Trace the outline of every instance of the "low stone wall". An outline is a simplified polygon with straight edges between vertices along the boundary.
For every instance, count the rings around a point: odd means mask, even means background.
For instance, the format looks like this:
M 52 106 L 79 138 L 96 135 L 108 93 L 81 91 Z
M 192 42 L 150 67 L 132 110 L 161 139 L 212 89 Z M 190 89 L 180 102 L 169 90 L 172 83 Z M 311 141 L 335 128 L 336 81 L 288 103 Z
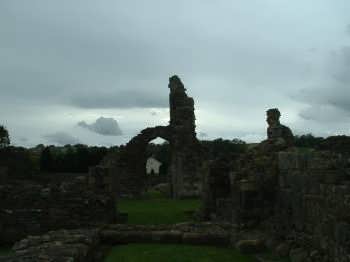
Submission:
M 0 262 L 45 262 L 49 261 L 56 262 L 69 262 L 73 261 L 80 262 L 98 262 L 103 261 L 103 257 L 108 249 L 114 245 L 132 243 L 167 243 L 224 246 L 230 246 L 231 234 L 234 229 L 231 224 L 201 223 L 182 223 L 174 225 L 153 225 L 148 226 L 142 225 L 134 225 L 112 224 L 99 228 L 84 230 L 79 229 L 73 230 L 66 230 L 52 231 L 40 236 L 30 236 L 16 243 L 13 248 L 14 254 L 6 257 L 0 258 Z
M 98 230 L 94 229 L 92 230 L 64 230 L 48 232 L 49 233 L 39 236 L 30 236 L 16 243 L 13 248 L 16 254 L 4 257 L 0 257 L 0 262 L 46 262 L 50 261 L 55 262 L 85 262 L 102 261 L 98 258 L 99 238 Z
M 113 225 L 109 225 L 101 230 L 100 233 L 101 242 L 107 244 L 113 245 L 117 244 L 138 243 L 180 243 L 187 244 L 202 245 L 229 246 L 232 232 L 235 229 L 229 224 L 207 223 L 180 223 L 182 224 L 168 225 L 156 225 L 152 226 L 140 225 L 123 225 L 119 224 Z
M 108 191 L 102 190 L 92 185 L 88 186 L 86 177 L 78 177 L 69 182 L 63 182 L 59 184 L 40 184 L 28 181 L 14 181 L 10 184 L 0 185 L 0 243 L 12 243 L 28 235 L 32 235 L 44 233 L 50 230 L 80 228 L 115 222 L 116 216 L 116 201 L 114 196 Z

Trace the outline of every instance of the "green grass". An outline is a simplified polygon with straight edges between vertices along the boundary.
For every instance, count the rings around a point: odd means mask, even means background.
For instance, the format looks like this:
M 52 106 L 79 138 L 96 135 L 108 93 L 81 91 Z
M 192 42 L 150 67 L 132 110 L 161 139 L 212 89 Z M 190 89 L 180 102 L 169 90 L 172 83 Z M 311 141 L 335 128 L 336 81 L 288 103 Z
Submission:
M 251 262 L 256 261 L 250 256 L 242 255 L 237 251 L 232 249 L 207 246 L 196 246 L 177 244 L 130 244 L 113 247 L 106 257 L 105 262 L 172 262 L 190 262 L 194 261 L 209 262 L 214 262 L 218 261 L 223 262 L 227 261 L 234 262 Z M 165 198 L 157 193 L 148 192 L 145 199 L 132 200 L 134 199 L 120 199 L 118 208 L 120 212 L 124 212 L 128 213 L 128 224 L 143 224 L 147 225 L 154 224 L 172 224 L 189 221 L 192 218 L 186 215 L 186 211 L 196 211 L 200 206 L 200 200 L 194 199 L 176 200 Z M 287 262 L 289 260 L 280 260 L 276 259 L 270 254 L 266 253 L 263 257 L 271 259 L 271 261 Z
M 120 200 L 118 208 L 120 212 L 124 212 L 128 213 L 128 223 L 131 224 L 173 224 L 188 221 L 192 219 L 184 212 L 189 211 L 194 211 L 200 207 L 200 201 L 196 199 L 176 200 L 164 198 L 149 198 L 147 199 L 136 200 L 130 199 L 124 199 Z
M 248 256 L 243 256 L 233 249 L 205 246 L 178 245 L 146 244 L 131 244 L 129 245 L 125 245 L 114 247 L 107 256 L 105 262 L 156 262 L 198 262 L 196 261 L 205 262 L 254 262 L 253 258 Z

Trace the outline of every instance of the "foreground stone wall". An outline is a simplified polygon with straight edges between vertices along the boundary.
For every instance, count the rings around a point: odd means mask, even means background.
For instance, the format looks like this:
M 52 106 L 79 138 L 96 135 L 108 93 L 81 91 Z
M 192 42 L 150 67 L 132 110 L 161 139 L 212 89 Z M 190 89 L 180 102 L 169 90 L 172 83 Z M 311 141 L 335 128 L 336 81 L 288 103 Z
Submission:
M 335 153 L 323 151 L 313 151 L 302 153 L 296 149 L 274 153 L 271 159 L 262 163 L 272 166 L 277 166 L 277 185 L 273 187 L 275 191 L 271 199 L 262 194 L 265 186 L 263 176 L 268 175 L 266 170 L 263 174 L 253 169 L 248 170 L 252 178 L 256 176 L 256 180 L 249 180 L 245 179 L 240 181 L 240 188 L 235 186 L 235 172 L 231 172 L 222 165 L 219 171 L 212 164 L 207 174 L 203 213 L 205 218 L 217 221 L 225 221 L 235 224 L 243 230 L 260 230 L 266 239 L 276 239 L 278 243 L 285 243 L 276 250 L 284 249 L 283 255 L 292 257 L 292 261 L 309 261 L 350 262 L 350 169 L 349 160 L 345 157 Z M 217 191 L 223 188 L 220 182 L 223 178 L 230 179 L 231 191 L 227 192 Z M 277 246 L 271 246 L 273 250 Z
M 281 152 L 279 155 L 279 188 L 273 223 L 273 232 L 281 238 L 289 241 L 308 251 L 317 250 L 320 256 L 317 261 L 330 261 L 341 262 L 350 261 L 350 170 L 348 166 L 348 161 L 339 155 L 326 152 L 316 152 L 309 154 L 304 154 L 288 152 Z
M 85 230 L 77 229 L 79 230 L 66 230 L 52 231 L 40 236 L 30 236 L 16 243 L 13 247 L 15 254 L 4 257 L 0 257 L 0 262 L 45 262 L 49 261 L 56 262 L 69 262 L 73 261 L 80 262 L 87 262 L 102 261 L 98 256 L 99 237 L 97 229 Z
M 55 185 L 34 183 L 33 181 L 14 181 L 8 184 L 0 185 L 0 243 L 12 243 L 28 235 L 39 234 L 52 230 L 59 229 L 68 229 L 94 226 L 99 224 L 110 223 L 114 222 L 116 218 L 116 204 L 115 197 L 109 192 L 98 188 L 93 185 L 88 186 L 86 177 L 78 177 L 69 182 L 64 182 Z
M 40 236 L 30 236 L 18 242 L 13 246 L 14 254 L 6 257 L 0 257 L 0 262 L 45 262 L 49 261 L 56 262 L 69 262 L 73 261 L 82 262 L 102 262 L 110 247 L 120 244 L 137 243 L 164 243 L 204 245 L 225 246 L 229 246 L 231 241 L 231 233 L 235 229 L 229 224 L 199 223 L 182 223 L 174 225 L 130 225 L 114 224 L 108 225 L 98 228 L 86 230 L 81 229 L 52 231 Z

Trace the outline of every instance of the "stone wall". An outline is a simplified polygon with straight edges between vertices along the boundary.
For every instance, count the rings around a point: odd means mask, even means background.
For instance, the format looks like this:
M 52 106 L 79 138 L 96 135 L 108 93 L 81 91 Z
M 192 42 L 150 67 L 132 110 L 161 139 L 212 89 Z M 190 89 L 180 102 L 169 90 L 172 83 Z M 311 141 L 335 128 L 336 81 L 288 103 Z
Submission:
M 0 185 L 0 243 L 12 243 L 28 235 L 39 234 L 52 230 L 66 228 L 64 229 L 87 227 L 101 224 L 114 222 L 116 217 L 116 202 L 115 198 L 110 192 L 92 185 L 88 186 L 86 177 L 78 177 L 69 182 L 63 182 L 59 184 L 41 184 L 30 181 L 12 181 L 11 183 Z
M 322 255 L 318 261 L 330 261 L 341 262 L 350 261 L 350 170 L 348 166 L 348 161 L 339 155 L 326 152 L 315 152 L 310 154 L 306 154 L 287 152 L 281 152 L 279 155 L 279 188 L 272 229 L 274 233 L 285 239 L 290 241 L 309 251 L 314 249 Z
M 169 168 L 169 175 L 171 179 L 172 192 L 173 198 L 179 198 L 199 196 L 201 191 L 200 175 L 201 161 L 201 147 L 196 137 L 195 127 L 194 100 L 186 94 L 186 89 L 178 76 L 172 76 L 169 80 L 169 84 L 168 86 L 170 90 L 169 100 L 170 108 L 170 119 L 171 137 L 170 141 L 171 155 L 171 160 Z
M 140 243 L 185 244 L 223 246 L 230 246 L 231 234 L 235 229 L 229 224 L 201 223 L 183 223 L 172 225 L 132 225 L 112 224 L 97 228 L 85 230 L 80 229 L 51 231 L 40 236 L 29 236 L 13 245 L 14 254 L 4 257 L 0 257 L 0 262 L 45 262 L 49 261 L 58 262 L 69 262 L 73 261 L 82 262 L 99 262 L 104 261 L 104 257 L 108 252 L 109 248 L 119 244 Z
M 3 184 L 7 182 L 8 180 L 8 168 L 3 166 L 0 166 L 0 184 Z
M 86 262 L 103 261 L 103 259 L 98 257 L 99 243 L 98 229 L 84 230 L 78 229 L 76 230 L 66 230 L 52 231 L 40 236 L 30 236 L 16 243 L 13 247 L 15 254 L 3 257 L 0 257 L 0 262 L 45 262 L 49 261 L 56 262 L 69 262 L 73 261 L 80 262 Z
M 277 185 L 270 185 L 275 191 L 272 196 L 263 193 L 267 185 L 262 177 L 268 175 L 266 170 L 261 174 L 261 169 L 250 169 L 246 171 L 251 175 L 239 181 L 239 187 L 236 186 L 236 180 L 237 172 L 231 172 L 222 166 L 219 173 L 212 163 L 206 174 L 203 214 L 205 218 L 218 221 L 225 221 L 235 224 L 243 230 L 259 230 L 265 235 L 266 239 L 271 238 L 278 240 L 278 243 L 285 243 L 292 251 L 284 254 L 293 257 L 303 257 L 303 259 L 291 261 L 309 261 L 350 262 L 350 164 L 348 159 L 339 154 L 325 151 L 311 151 L 302 153 L 296 149 L 274 153 L 271 158 L 263 162 L 264 165 L 274 166 L 277 161 Z M 220 178 L 230 178 L 231 192 L 225 196 L 221 191 Z M 255 177 L 255 180 L 248 180 Z

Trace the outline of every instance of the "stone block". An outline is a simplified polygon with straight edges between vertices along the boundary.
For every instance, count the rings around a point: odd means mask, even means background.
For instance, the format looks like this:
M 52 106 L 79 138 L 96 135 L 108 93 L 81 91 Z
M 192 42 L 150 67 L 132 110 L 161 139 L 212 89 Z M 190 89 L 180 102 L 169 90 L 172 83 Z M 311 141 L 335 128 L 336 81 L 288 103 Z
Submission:
M 296 248 L 291 250 L 289 255 L 290 259 L 291 262 L 307 262 L 308 254 L 308 253 L 305 249 L 301 248 Z
M 236 243 L 235 247 L 243 254 L 254 254 L 263 252 L 266 248 L 264 243 L 262 240 L 256 239 L 252 239 L 254 240 L 241 240 Z
M 181 243 L 182 241 L 182 232 L 178 231 L 153 231 L 151 235 L 152 235 L 152 242 L 165 243 Z
M 288 152 L 279 152 L 278 155 L 278 165 L 280 170 L 285 170 L 294 169 L 298 168 L 298 157 L 296 153 Z
M 224 245 L 228 245 L 230 241 L 230 237 L 229 234 L 224 234 L 220 233 L 214 234 L 216 233 L 195 233 L 189 232 L 191 233 L 184 233 L 183 235 L 182 242 L 186 244 L 203 245 L 219 245 L 217 246 Z

